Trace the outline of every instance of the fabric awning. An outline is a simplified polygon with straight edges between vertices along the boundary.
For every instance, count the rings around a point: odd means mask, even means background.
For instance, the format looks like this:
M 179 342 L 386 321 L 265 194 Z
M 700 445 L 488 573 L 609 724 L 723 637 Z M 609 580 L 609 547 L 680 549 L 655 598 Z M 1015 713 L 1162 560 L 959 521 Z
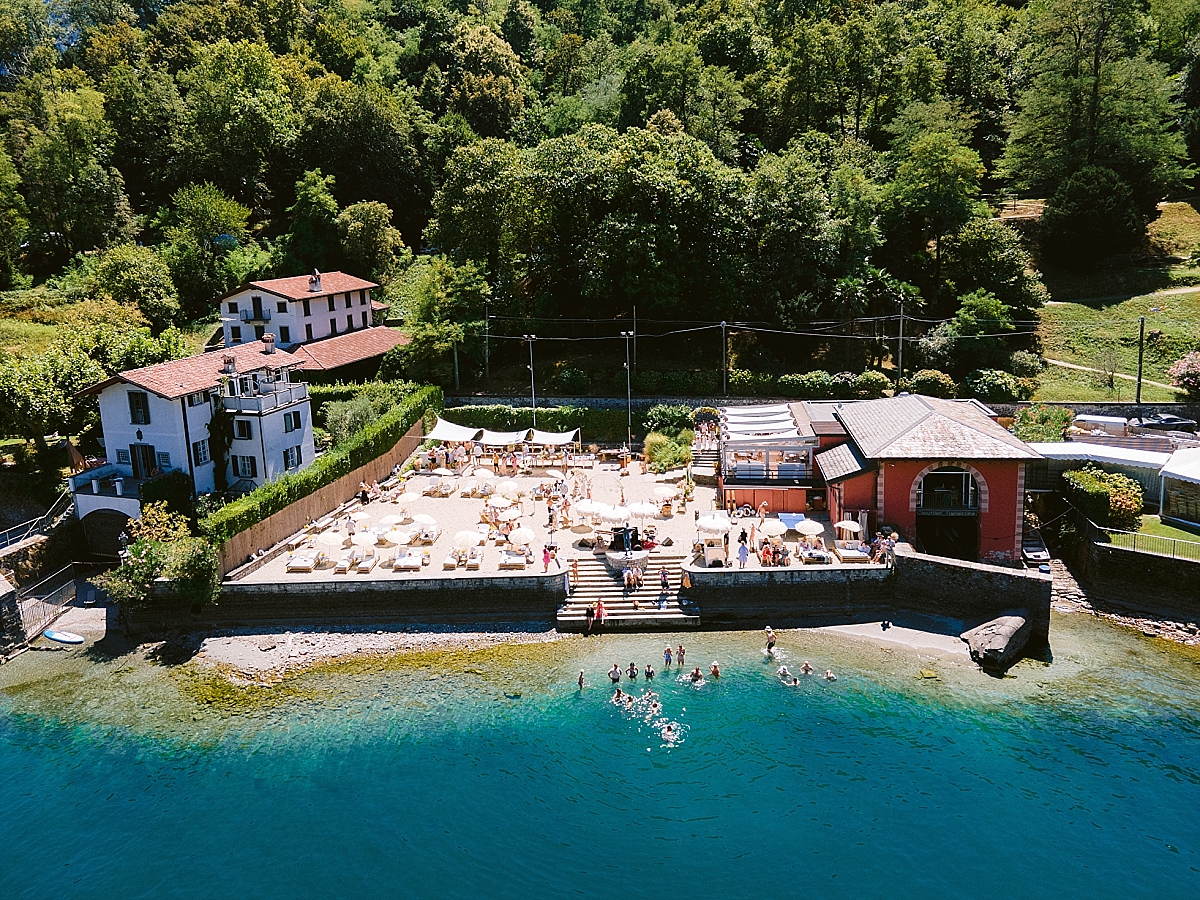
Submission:
M 484 429 L 479 441 L 483 446 L 500 447 L 518 444 L 525 442 L 530 429 L 511 432 L 494 432 Z
M 1200 448 L 1192 447 L 1176 449 L 1162 469 L 1160 473 L 1163 477 L 1195 483 L 1200 483 Z
M 1086 461 L 1142 468 L 1158 469 L 1168 463 L 1171 454 L 1079 441 L 1066 442 L 1030 442 L 1027 446 L 1044 458 L 1065 461 Z
M 437 422 L 433 430 L 427 435 L 425 439 L 453 442 L 458 442 L 475 440 L 483 429 L 462 426 L 438 418 Z
M 566 445 L 576 441 L 580 430 L 577 428 L 571 431 L 560 433 L 551 433 L 539 431 L 535 429 L 532 432 L 531 443 L 539 445 L 560 446 Z

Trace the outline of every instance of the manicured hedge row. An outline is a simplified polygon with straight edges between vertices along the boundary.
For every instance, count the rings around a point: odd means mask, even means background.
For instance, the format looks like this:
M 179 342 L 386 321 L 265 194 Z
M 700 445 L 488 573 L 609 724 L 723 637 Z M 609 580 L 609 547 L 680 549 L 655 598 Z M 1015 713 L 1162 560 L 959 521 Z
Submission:
M 427 386 L 416 391 L 341 446 L 319 458 L 311 465 L 297 473 L 285 475 L 226 505 L 200 521 L 200 531 L 215 542 L 221 543 L 298 500 L 335 481 L 352 470 L 377 458 L 391 449 L 426 412 L 440 410 L 443 404 L 443 392 L 439 387 Z
M 627 434 L 627 411 L 623 409 L 598 409 L 570 406 L 537 408 L 537 426 L 540 431 L 562 432 L 577 428 L 581 429 L 581 438 L 585 445 L 591 442 L 611 443 L 625 441 Z M 469 427 L 479 427 L 494 431 L 511 431 L 532 427 L 532 412 L 530 407 L 513 407 L 499 404 L 447 408 L 441 414 L 446 420 Z M 644 413 L 634 410 L 632 426 L 635 439 L 645 433 Z
M 382 381 L 378 382 L 354 383 L 310 384 L 308 390 L 312 412 L 315 421 L 321 421 L 321 412 L 326 404 L 334 402 L 346 402 L 364 394 L 372 398 L 387 396 L 395 397 L 395 403 L 419 389 L 420 385 L 404 381 Z

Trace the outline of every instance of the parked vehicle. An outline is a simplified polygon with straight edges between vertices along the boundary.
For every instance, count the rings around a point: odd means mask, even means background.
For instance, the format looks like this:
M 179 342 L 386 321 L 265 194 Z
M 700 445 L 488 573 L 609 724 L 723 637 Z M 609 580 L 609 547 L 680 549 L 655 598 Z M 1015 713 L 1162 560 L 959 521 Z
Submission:
M 1155 414 L 1138 419 L 1131 419 L 1129 423 L 1132 427 L 1163 431 L 1174 431 L 1195 433 L 1198 424 L 1195 420 L 1187 419 L 1171 414 Z

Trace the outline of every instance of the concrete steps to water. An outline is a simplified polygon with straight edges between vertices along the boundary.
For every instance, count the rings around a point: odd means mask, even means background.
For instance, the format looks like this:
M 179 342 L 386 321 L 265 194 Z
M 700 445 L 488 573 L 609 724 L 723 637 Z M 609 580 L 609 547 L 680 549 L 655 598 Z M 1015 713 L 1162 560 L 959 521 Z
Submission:
M 603 562 L 595 558 L 579 560 L 579 579 L 569 598 L 560 606 L 557 616 L 558 631 L 585 631 L 587 627 L 586 609 L 602 599 L 607 612 L 605 630 L 642 630 L 696 628 L 700 625 L 699 608 L 678 590 L 682 562 L 686 559 L 686 554 L 656 554 L 651 559 L 646 572 L 644 586 L 638 591 L 625 591 L 620 574 L 610 573 Z M 664 566 L 668 569 L 673 587 L 665 593 L 660 590 L 658 572 Z

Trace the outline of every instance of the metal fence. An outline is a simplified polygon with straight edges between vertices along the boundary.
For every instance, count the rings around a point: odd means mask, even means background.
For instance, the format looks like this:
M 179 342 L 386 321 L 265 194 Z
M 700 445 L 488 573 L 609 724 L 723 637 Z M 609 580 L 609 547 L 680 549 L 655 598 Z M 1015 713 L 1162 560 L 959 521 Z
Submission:
M 23 588 L 19 591 L 18 598 L 22 629 L 27 640 L 37 635 L 56 619 L 65 606 L 73 602 L 76 596 L 75 564 L 69 564 L 47 578 L 33 585 Z
M 1096 544 L 1108 544 L 1137 552 L 1170 558 L 1200 562 L 1200 541 L 1192 541 L 1107 528 L 1098 525 L 1090 520 L 1079 509 L 1068 503 L 1075 525 L 1088 540 Z
M 7 529 L 0 532 L 0 550 L 16 544 L 40 532 L 53 525 L 70 508 L 72 501 L 71 494 L 64 491 L 43 515 Z

